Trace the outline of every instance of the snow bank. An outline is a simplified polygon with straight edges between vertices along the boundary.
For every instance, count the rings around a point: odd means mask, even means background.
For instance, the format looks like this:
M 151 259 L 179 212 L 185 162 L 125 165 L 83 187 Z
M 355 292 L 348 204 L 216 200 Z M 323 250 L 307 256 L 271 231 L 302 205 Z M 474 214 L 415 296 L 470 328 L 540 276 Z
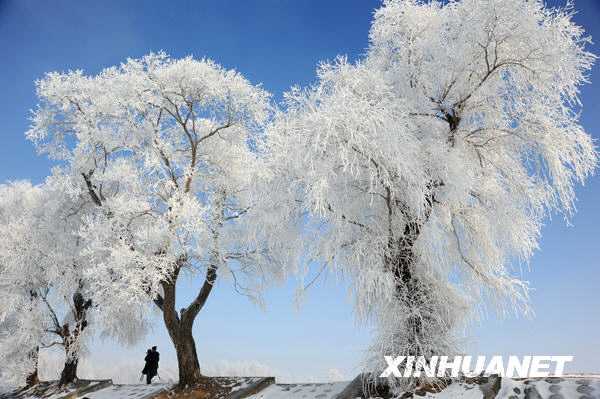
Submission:
M 276 384 L 268 387 L 259 393 L 247 398 L 250 399 L 305 399 L 309 398 L 328 399 L 333 399 L 340 393 L 341 393 L 348 384 L 348 382 L 338 382 L 336 383 L 306 384 Z
M 114 385 L 109 387 L 92 393 L 80 395 L 75 398 L 80 399 L 86 398 L 91 399 L 119 399 L 123 398 L 134 399 L 144 399 L 155 395 L 170 388 L 170 385 L 164 384 L 152 384 L 148 385 L 136 384 L 134 385 Z

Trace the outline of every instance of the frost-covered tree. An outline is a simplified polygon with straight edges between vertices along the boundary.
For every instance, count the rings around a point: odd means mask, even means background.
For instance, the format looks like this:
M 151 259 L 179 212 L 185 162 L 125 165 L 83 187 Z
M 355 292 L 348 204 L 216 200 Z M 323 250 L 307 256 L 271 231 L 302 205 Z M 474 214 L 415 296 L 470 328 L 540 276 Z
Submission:
M 35 385 L 38 381 L 37 362 L 40 342 L 44 336 L 47 322 L 39 293 L 45 291 L 48 282 L 38 274 L 25 277 L 21 265 L 16 263 L 22 261 L 23 248 L 28 244 L 23 241 L 18 249 L 15 238 L 19 237 L 19 242 L 24 236 L 20 233 L 25 229 L 31 227 L 31 222 L 39 219 L 32 211 L 38 209 L 42 197 L 41 191 L 27 182 L 16 182 L 8 185 L 0 185 L 0 233 L 3 237 L 0 247 L 0 363 L 4 365 L 1 379 L 13 385 Z
M 277 220 L 270 215 L 254 185 L 265 172 L 259 154 L 260 128 L 269 116 L 269 94 L 251 83 L 236 71 L 226 70 L 209 60 L 182 59 L 173 61 L 163 54 L 151 54 L 139 60 L 129 60 L 120 66 L 106 69 L 96 76 L 85 76 L 82 72 L 52 73 L 38 83 L 39 107 L 35 113 L 29 136 L 43 152 L 68 163 L 71 173 L 87 191 L 89 198 L 101 211 L 87 218 L 82 233 L 87 253 L 95 265 L 89 275 L 96 283 L 96 293 L 107 308 L 152 301 L 160 311 L 177 353 L 180 385 L 192 384 L 202 378 L 192 330 L 196 317 L 205 304 L 219 275 L 231 277 L 236 290 L 256 298 L 265 284 L 282 273 L 281 263 L 271 259 L 275 249 L 269 237 Z M 183 276 L 198 280 L 196 296 L 182 307 L 176 302 L 177 287 Z
M 407 0 L 387 0 L 376 12 L 370 32 L 370 45 L 365 58 L 352 64 L 343 58 L 319 67 L 317 84 L 305 90 L 295 89 L 287 94 L 287 112 L 280 114 L 268 133 L 275 170 L 289 182 L 289 191 L 306 225 L 302 231 L 307 241 L 313 238 L 310 258 L 345 270 L 354 277 L 358 315 L 375 319 L 379 330 L 369 365 L 373 371 L 382 369 L 383 355 L 451 355 L 457 348 L 456 331 L 463 319 L 488 300 L 526 311 L 528 285 L 518 277 L 519 265 L 528 261 L 537 246 L 542 222 L 549 213 L 558 212 L 568 218 L 574 210 L 574 187 L 594 171 L 597 156 L 591 138 L 580 125 L 578 92 L 596 58 L 584 49 L 590 38 L 572 20 L 572 9 L 547 9 L 541 0 L 465 0 L 448 2 Z
M 79 210 L 74 207 L 75 203 L 57 187 L 51 179 L 45 185 L 33 186 L 27 182 L 19 182 L 5 185 L 0 188 L 2 192 L 0 206 L 1 215 L 0 230 L 3 239 L 0 245 L 1 285 L 0 315 L 7 327 L 0 342 L 2 346 L 3 363 L 18 371 L 29 369 L 31 373 L 27 378 L 27 384 L 34 384 L 37 380 L 37 360 L 40 349 L 61 345 L 65 351 L 65 363 L 61 376 L 61 385 L 75 381 L 82 335 L 87 326 L 87 314 L 92 302 L 86 298 L 86 287 L 83 271 L 84 260 L 79 256 L 77 233 L 78 223 L 74 215 Z
M 63 347 L 66 360 L 59 381 L 63 385 L 73 382 L 77 377 L 77 366 L 86 341 L 91 337 L 89 325 L 95 320 L 101 320 L 105 306 L 92 305 L 93 291 L 86 270 L 91 266 L 90 259 L 84 251 L 80 230 L 83 216 L 87 217 L 98 208 L 90 203 L 87 191 L 78 190 L 67 176 L 58 169 L 42 185 L 34 186 L 27 182 L 17 182 L 0 186 L 0 234 L 3 238 L 0 245 L 0 321 L 4 326 L 0 339 L 0 354 L 2 364 L 11 371 L 13 382 L 21 383 L 26 373 L 27 384 L 34 384 L 37 380 L 37 362 L 39 351 L 51 347 Z M 122 338 L 110 329 L 115 327 L 103 319 L 96 332 L 107 332 Z M 135 308 L 128 308 L 128 319 L 131 325 L 138 326 Z

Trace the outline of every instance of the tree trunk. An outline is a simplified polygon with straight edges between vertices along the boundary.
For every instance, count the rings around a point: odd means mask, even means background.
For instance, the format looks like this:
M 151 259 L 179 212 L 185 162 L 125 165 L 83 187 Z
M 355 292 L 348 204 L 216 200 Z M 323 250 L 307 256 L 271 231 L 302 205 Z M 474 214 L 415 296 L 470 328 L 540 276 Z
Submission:
M 62 336 L 66 359 L 59 383 L 61 386 L 75 382 L 77 379 L 77 370 L 79 358 L 79 342 L 82 332 L 87 328 L 87 311 L 93 305 L 91 300 L 86 301 L 80 292 L 76 292 L 73 296 L 73 303 L 75 323 L 75 328 L 71 331 L 68 323 L 65 323 L 62 328 Z
M 77 375 L 78 357 L 68 357 L 65 362 L 63 370 L 62 369 L 59 385 L 62 386 L 72 383 L 77 379 Z
M 420 233 L 421 225 L 416 222 L 408 222 L 405 227 L 402 235 L 398 240 L 390 239 L 388 246 L 389 255 L 386 260 L 386 269 L 393 273 L 396 281 L 396 297 L 408 307 L 413 309 L 417 309 L 425 305 L 422 301 L 424 296 L 414 275 L 413 271 L 415 259 L 414 249 L 414 245 Z M 409 354 L 414 356 L 425 355 L 418 349 L 417 343 L 421 341 L 422 329 L 422 323 L 419 317 L 415 316 L 411 316 L 407 321 L 406 327 L 411 337 L 410 341 L 411 347 L 415 352 Z
M 194 339 L 192 331 L 193 321 L 180 320 L 174 310 L 170 311 L 168 306 L 163 309 L 163 318 L 176 352 L 178 362 L 179 376 L 179 385 L 182 387 L 189 386 L 193 386 L 200 382 L 202 376 L 200 368 Z
M 187 308 L 181 309 L 180 314 L 175 310 L 176 296 L 176 283 L 179 273 L 181 264 L 187 260 L 182 258 L 175 269 L 171 281 L 162 281 L 163 295 L 154 300 L 155 304 L 162 310 L 164 322 L 177 354 L 179 373 L 179 386 L 183 387 L 196 385 L 201 381 L 202 377 L 197 354 L 196 347 L 192 331 L 194 322 L 196 317 L 205 304 L 211 292 L 217 277 L 217 266 L 209 266 L 204 283 L 197 296 Z
M 38 384 L 39 382 L 38 367 L 39 351 L 39 347 L 37 347 L 31 351 L 29 355 L 30 359 L 32 359 L 33 360 L 34 368 L 32 372 L 26 377 L 26 387 L 28 388 Z
M 38 370 L 36 366 L 36 369 L 26 377 L 26 387 L 29 388 L 39 384 L 39 379 Z
M 194 339 L 192 334 L 192 330 L 191 326 L 182 326 L 179 330 L 175 340 L 173 341 L 176 351 L 178 361 L 179 375 L 179 385 L 183 387 L 188 386 L 192 386 L 198 383 L 202 376 L 200 368 Z

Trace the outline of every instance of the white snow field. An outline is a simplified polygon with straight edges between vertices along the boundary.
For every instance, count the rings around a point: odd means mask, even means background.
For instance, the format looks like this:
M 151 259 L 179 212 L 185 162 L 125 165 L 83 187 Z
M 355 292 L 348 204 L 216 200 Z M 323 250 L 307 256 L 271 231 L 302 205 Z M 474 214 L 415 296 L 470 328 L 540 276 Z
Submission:
M 80 399 L 86 398 L 91 399 L 116 399 L 120 398 L 137 399 L 145 399 L 150 398 L 160 393 L 160 392 L 168 390 L 171 386 L 170 384 L 152 384 L 148 385 L 144 384 L 136 384 L 132 385 L 113 385 L 104 389 L 94 392 L 80 395 L 75 398 Z
M 568 399 L 572 398 L 585 399 L 596 399 L 600 398 L 600 378 L 597 376 L 580 376 L 576 377 L 551 377 L 543 379 L 527 379 L 523 380 L 503 379 L 497 398 L 503 398 L 550 399 Z
M 248 399 L 330 399 L 337 398 L 335 397 L 345 389 L 349 382 L 336 382 L 334 383 L 297 384 L 275 384 L 268 387 L 262 391 L 254 395 L 248 397 Z
M 149 399 L 172 386 L 168 384 L 152 384 L 114 385 L 107 381 L 91 381 L 77 388 L 73 387 L 65 389 L 59 389 L 55 383 L 42 383 L 38 389 L 32 389 L 24 391 L 19 390 L 4 394 L 0 394 L 0 399 L 70 399 L 115 399 L 119 398 L 138 399 Z
M 0 399 L 36 399 L 40 398 L 49 399 L 61 399 L 67 397 L 72 398 L 77 397 L 77 392 L 83 393 L 106 387 L 112 384 L 110 380 L 81 380 L 77 387 L 73 386 L 63 388 L 59 387 L 57 381 L 50 381 L 42 382 L 36 386 L 28 389 L 19 388 L 10 390 L 0 394 Z
M 407 393 L 394 397 L 385 396 L 386 399 L 414 398 L 435 399 L 600 399 L 600 375 L 579 375 L 577 376 L 519 379 L 497 378 L 477 383 L 454 382 L 438 393 L 422 392 Z M 228 378 L 232 388 L 228 398 L 233 399 L 354 399 L 361 396 L 361 392 L 347 390 L 353 382 L 290 384 L 276 384 L 273 379 L 253 377 Z M 71 390 L 57 390 L 54 383 L 42 383 L 46 389 L 22 391 L 0 394 L 1 399 L 150 399 L 172 387 L 168 384 L 155 384 L 113 385 L 108 381 L 90 381 L 88 385 L 81 387 L 78 392 Z M 223 383 L 226 379 L 221 377 Z
M 428 393 L 423 396 L 413 396 L 428 399 L 481 399 L 485 398 L 506 399 L 600 399 L 600 379 L 598 376 L 589 375 L 585 376 L 575 376 L 521 379 L 502 378 L 500 381 L 498 392 L 490 396 L 486 396 L 478 384 L 471 384 L 455 383 L 450 385 L 445 389 L 438 393 Z
M 442 391 L 436 394 L 430 393 L 426 394 L 423 398 L 450 399 L 483 399 L 483 394 L 477 385 L 456 384 L 452 384 Z

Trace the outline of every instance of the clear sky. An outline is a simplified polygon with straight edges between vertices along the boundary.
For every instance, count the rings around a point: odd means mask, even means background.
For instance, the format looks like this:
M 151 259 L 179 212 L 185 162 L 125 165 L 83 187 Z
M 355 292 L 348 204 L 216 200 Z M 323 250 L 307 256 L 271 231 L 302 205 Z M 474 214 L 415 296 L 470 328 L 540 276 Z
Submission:
M 30 109 L 35 106 L 34 81 L 48 71 L 78 69 L 93 73 L 131 57 L 162 50 L 174 57 L 190 55 L 209 57 L 228 68 L 236 68 L 254 83 L 261 83 L 278 98 L 293 84 L 307 84 L 313 81 L 315 67 L 320 62 L 344 53 L 353 60 L 363 54 L 368 43 L 368 31 L 373 10 L 380 4 L 378 0 L 243 0 L 151 1 L 64 1 L 0 0 L 0 181 L 26 179 L 41 182 L 49 172 L 50 163 L 38 155 L 24 138 Z M 218 374 L 235 368 L 248 373 L 276 374 L 290 380 L 353 378 L 370 340 L 369 328 L 354 323 L 351 298 L 347 295 L 347 282 L 330 275 L 312 288 L 301 307 L 294 304 L 294 286 L 292 282 L 267 293 L 267 310 L 260 310 L 235 293 L 228 282 L 220 283 L 195 324 L 195 333 L 201 365 Z M 530 320 L 509 318 L 501 321 L 492 313 L 470 332 L 470 354 L 555 354 L 576 355 L 570 371 L 600 372 L 600 278 L 598 274 L 600 219 L 600 177 L 596 176 L 584 187 L 578 187 L 578 212 L 569 225 L 559 216 L 547 222 L 539 250 L 525 275 L 534 289 L 532 300 L 536 315 Z M 122 348 L 109 341 L 93 343 L 83 373 L 97 372 L 117 379 L 139 365 L 147 346 L 158 343 L 165 375 L 176 360 L 162 323 L 157 322 L 154 331 L 135 348 Z M 592 72 L 592 84 L 583 89 L 583 124 L 594 137 L 600 137 L 599 126 L 600 71 L 598 65 Z M 576 20 L 594 37 L 600 37 L 600 0 L 578 0 Z M 550 4 L 561 4 L 562 0 L 551 0 Z M 593 52 L 600 54 L 598 46 L 593 45 Z M 184 293 L 191 295 L 191 286 Z

